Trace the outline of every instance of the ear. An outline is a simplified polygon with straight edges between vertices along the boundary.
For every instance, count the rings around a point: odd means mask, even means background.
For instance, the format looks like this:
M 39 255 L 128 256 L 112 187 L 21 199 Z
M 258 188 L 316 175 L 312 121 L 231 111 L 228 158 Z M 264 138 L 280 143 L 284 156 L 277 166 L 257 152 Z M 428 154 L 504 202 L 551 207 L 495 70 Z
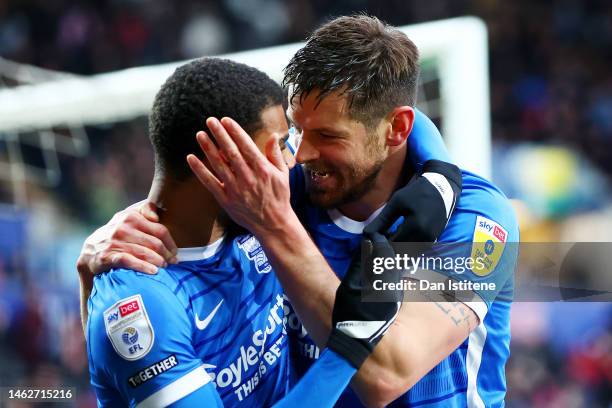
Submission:
M 387 146 L 398 146 L 404 143 L 410 134 L 414 123 L 415 113 L 413 108 L 409 106 L 397 106 L 387 115 L 388 121 L 391 126 L 391 130 L 387 136 Z

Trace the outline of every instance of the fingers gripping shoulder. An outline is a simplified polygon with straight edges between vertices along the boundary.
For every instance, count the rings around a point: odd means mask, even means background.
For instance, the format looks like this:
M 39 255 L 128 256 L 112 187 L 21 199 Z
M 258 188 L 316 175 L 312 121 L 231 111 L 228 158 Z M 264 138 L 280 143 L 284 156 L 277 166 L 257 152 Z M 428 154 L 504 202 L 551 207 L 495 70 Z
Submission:
M 96 274 L 120 267 L 140 270 L 149 273 L 155 273 L 158 267 L 175 262 L 176 246 L 167 228 L 158 222 L 158 218 L 147 214 L 154 214 L 152 203 L 148 203 L 139 209 L 132 208 L 124 210 L 116 214 L 109 222 L 98 229 L 85 240 L 77 265 L 79 273 Z
M 379 216 L 365 228 L 364 235 L 369 236 L 375 232 L 382 233 L 393 241 L 433 242 L 440 236 L 455 208 L 458 201 L 462 186 L 461 172 L 458 167 L 449 163 L 434 160 L 430 160 L 423 165 L 422 173 L 417 174 L 409 183 L 395 192 Z M 401 216 L 405 219 L 395 228 L 396 223 Z

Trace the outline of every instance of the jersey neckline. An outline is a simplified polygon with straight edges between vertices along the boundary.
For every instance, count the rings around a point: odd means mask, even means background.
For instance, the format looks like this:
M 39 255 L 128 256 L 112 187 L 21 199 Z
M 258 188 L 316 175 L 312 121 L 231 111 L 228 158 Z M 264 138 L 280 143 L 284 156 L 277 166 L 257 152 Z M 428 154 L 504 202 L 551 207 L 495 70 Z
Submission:
M 384 208 L 386 205 L 386 203 L 372 213 L 366 220 L 362 221 L 357 221 L 350 218 L 342 214 L 339 210 L 335 208 L 327 210 L 328 215 L 334 224 L 344 231 L 355 234 L 361 234 L 364 228 L 376 218 Z
M 199 247 L 192 247 L 178 248 L 177 254 L 177 258 L 178 262 L 184 262 L 202 260 L 210 258 L 217 254 L 221 249 L 226 237 L 226 233 L 223 236 L 214 242 L 208 245 Z

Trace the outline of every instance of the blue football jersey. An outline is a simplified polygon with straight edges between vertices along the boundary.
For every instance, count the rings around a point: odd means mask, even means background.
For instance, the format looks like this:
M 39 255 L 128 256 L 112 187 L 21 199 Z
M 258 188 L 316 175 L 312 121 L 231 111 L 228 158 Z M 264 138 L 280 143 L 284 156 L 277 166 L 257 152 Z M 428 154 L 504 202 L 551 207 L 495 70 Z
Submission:
M 511 248 L 504 249 L 504 244 L 519 241 L 518 225 L 513 211 L 506 196 L 490 182 L 465 170 L 462 174 L 463 189 L 456 208 L 438 242 L 464 243 L 461 256 L 467 256 L 484 251 L 482 245 L 491 241 L 496 250 L 489 255 L 491 247 L 487 246 L 484 256 L 487 263 L 482 270 L 462 274 L 463 279 L 478 282 L 494 281 L 499 287 L 500 300 L 492 301 L 491 296 L 482 296 L 479 301 L 466 303 L 477 315 L 481 322 L 464 343 L 390 406 L 465 407 L 503 406 L 506 387 L 505 378 L 505 364 L 509 356 L 509 333 L 510 304 L 513 288 L 512 274 L 517 253 Z M 340 278 L 344 276 L 354 253 L 359 249 L 363 228 L 379 214 L 379 210 L 363 223 L 346 218 L 337 210 L 326 210 L 312 206 L 306 198 L 304 188 L 304 173 L 299 165 L 291 171 L 292 204 L 317 245 L 334 271 Z M 409 139 L 409 159 L 417 170 L 427 159 L 450 160 L 436 127 L 418 111 L 417 120 Z M 292 382 L 296 381 L 319 355 L 319 350 L 304 329 L 293 309 L 289 306 L 286 312 L 292 367 Z M 352 407 L 361 405 L 355 394 L 348 388 L 336 406 Z
M 231 239 L 223 239 L 206 247 L 179 249 L 179 263 L 160 270 L 156 276 L 125 270 L 114 270 L 96 277 L 88 305 L 89 317 L 86 336 L 91 379 L 100 406 L 166 406 L 190 395 L 199 389 L 208 389 L 212 399 L 207 401 L 212 404 L 216 395 L 226 407 L 238 406 L 253 407 L 270 406 L 286 394 L 288 386 L 288 365 L 287 340 L 283 322 L 284 315 L 282 289 L 258 241 L 251 235 L 244 235 Z

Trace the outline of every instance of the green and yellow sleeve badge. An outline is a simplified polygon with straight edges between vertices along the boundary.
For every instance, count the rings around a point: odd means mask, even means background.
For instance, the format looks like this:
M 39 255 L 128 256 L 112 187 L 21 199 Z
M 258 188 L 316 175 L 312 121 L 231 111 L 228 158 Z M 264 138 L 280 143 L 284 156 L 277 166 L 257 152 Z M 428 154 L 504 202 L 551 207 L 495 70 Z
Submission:
M 473 272 L 479 276 L 486 276 L 492 272 L 496 267 L 503 253 L 507 236 L 506 230 L 497 223 L 487 218 L 481 216 L 477 216 L 475 226 L 471 253 L 471 257 L 474 261 Z

